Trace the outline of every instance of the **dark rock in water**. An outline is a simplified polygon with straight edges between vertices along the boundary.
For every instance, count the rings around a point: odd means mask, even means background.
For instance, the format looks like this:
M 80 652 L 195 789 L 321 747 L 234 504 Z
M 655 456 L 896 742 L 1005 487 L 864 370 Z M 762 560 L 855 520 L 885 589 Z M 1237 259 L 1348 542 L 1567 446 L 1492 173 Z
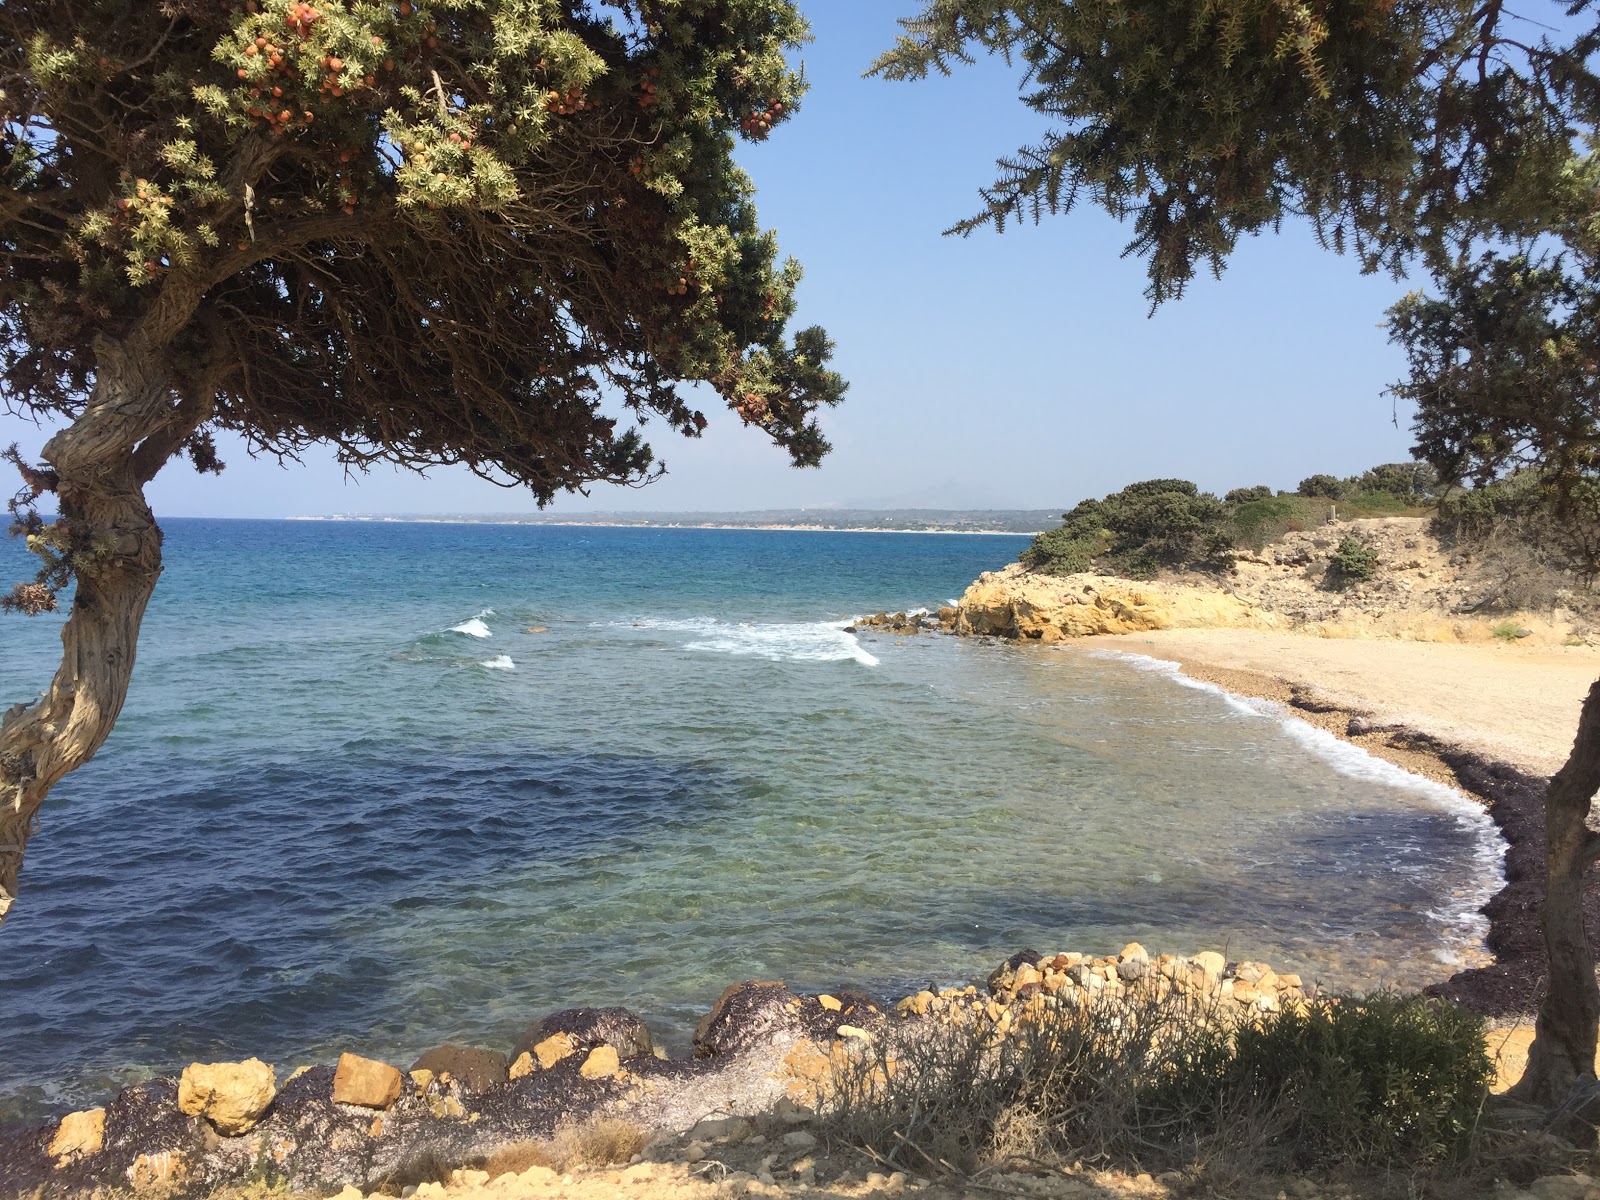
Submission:
M 496 1051 L 447 1043 L 430 1049 L 413 1064 L 410 1071 L 427 1070 L 436 1076 L 448 1074 L 472 1091 L 479 1092 L 507 1081 L 510 1061 L 506 1056 Z
M 531 1026 L 512 1050 L 509 1059 L 513 1063 L 524 1053 L 531 1053 L 537 1045 L 556 1034 L 565 1034 L 577 1051 L 584 1052 L 602 1045 L 608 1045 L 615 1049 L 621 1061 L 652 1056 L 654 1047 L 649 1030 L 637 1015 L 624 1008 L 579 1008 L 559 1011 L 543 1018 Z
M 1025 949 L 1011 956 L 987 978 L 987 987 L 992 994 L 1004 990 L 1008 990 L 1018 968 L 1025 965 L 1037 968 L 1042 956 L 1032 949 Z
M 695 1058 L 706 1058 L 735 1054 L 753 1045 L 799 1028 L 800 1001 L 782 982 L 750 981 L 732 985 L 723 992 L 711 1010 L 698 1025 L 693 1041 Z

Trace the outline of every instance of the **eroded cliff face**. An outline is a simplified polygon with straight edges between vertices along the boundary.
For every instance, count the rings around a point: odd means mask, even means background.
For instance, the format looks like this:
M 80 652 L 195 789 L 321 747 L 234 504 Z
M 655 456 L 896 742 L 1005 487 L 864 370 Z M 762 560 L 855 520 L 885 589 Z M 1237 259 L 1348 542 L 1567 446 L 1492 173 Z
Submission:
M 1090 573 L 1066 576 L 1035 574 L 1016 563 L 1000 571 L 985 573 L 966 590 L 956 607 L 952 627 L 955 633 L 1051 642 L 1069 638 L 1173 628 L 1282 628 L 1286 621 L 1217 589 L 1177 582 L 1141 583 Z

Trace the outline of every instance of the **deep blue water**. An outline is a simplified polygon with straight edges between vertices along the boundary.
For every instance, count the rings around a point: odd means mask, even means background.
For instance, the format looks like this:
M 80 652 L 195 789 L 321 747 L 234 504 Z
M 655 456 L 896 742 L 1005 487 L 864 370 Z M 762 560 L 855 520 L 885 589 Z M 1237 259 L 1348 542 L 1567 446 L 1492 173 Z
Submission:
M 1442 977 L 1481 933 L 1469 914 L 1492 879 L 1482 820 L 1427 786 L 1295 723 L 1127 658 L 935 637 L 850 636 L 846 615 L 945 603 L 977 575 L 1013 559 L 1024 538 L 515 526 L 174 520 L 166 522 L 168 567 L 146 621 L 132 695 L 101 755 L 55 790 L 31 845 L 19 903 L 0 935 L 0 1117 L 36 1116 L 193 1060 L 259 1055 L 285 1068 L 352 1049 L 402 1062 L 444 1039 L 507 1047 L 543 1011 L 574 1004 L 628 1004 L 676 1045 L 728 981 L 783 976 L 796 987 L 894 989 L 973 977 L 1019 947 L 1110 952 L 1133 937 L 1156 949 L 1228 948 L 1346 988 Z M 0 621 L 0 706 L 35 695 L 56 665 L 59 618 Z M 23 575 L 27 556 L 7 544 L 0 568 Z

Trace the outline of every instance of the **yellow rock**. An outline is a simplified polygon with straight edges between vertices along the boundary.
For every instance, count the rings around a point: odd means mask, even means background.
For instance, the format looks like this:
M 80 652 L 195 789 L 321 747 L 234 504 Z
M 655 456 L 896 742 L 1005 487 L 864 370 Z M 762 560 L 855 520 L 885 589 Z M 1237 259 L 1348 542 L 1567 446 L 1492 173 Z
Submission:
M 525 1051 L 511 1064 L 508 1074 L 509 1078 L 514 1080 L 530 1074 L 534 1070 L 532 1054 Z
M 1226 968 L 1226 961 L 1222 955 L 1213 951 L 1206 951 L 1193 956 L 1191 962 L 1202 970 L 1207 980 L 1214 983 L 1221 978 Z
M 592 1050 L 580 1068 L 580 1076 L 590 1080 L 611 1077 L 620 1070 L 620 1060 L 615 1047 L 603 1045 Z
M 1133 942 L 1126 945 L 1118 955 L 1118 961 L 1134 961 L 1149 962 L 1149 955 L 1145 948 L 1137 942 Z
M 435 1076 L 433 1071 L 425 1068 L 411 1071 L 409 1075 L 413 1082 L 419 1090 L 426 1090 L 434 1081 Z
M 48 1154 L 59 1163 L 79 1157 L 98 1153 L 103 1146 L 104 1134 L 105 1111 L 102 1107 L 89 1110 L 70 1113 L 62 1119 L 48 1147 Z
M 340 1057 L 333 1082 L 332 1099 L 337 1103 L 349 1104 L 376 1109 L 387 1109 L 398 1099 L 402 1086 L 402 1076 L 398 1069 L 389 1064 L 344 1052 Z
M 818 996 L 818 1001 L 825 1010 L 837 1012 L 842 1011 L 842 1003 L 836 998 L 830 995 L 824 994 Z
M 577 1048 L 570 1037 L 564 1033 L 556 1033 L 535 1045 L 533 1049 L 533 1054 L 541 1068 L 548 1069 L 560 1061 L 574 1054 Z
M 369 1128 L 369 1136 L 376 1139 L 382 1135 L 384 1128 L 384 1124 L 383 1117 L 380 1115 L 374 1119 L 373 1123 Z
M 1035 967 L 1027 964 L 1021 964 L 1016 970 L 1012 982 L 1013 989 L 1017 990 L 1029 984 L 1043 983 L 1044 975 Z
M 244 1061 L 206 1064 L 194 1063 L 185 1069 L 180 1080 L 178 1095 L 178 1110 L 188 1115 L 206 1118 L 218 1132 L 225 1136 L 235 1136 L 253 1128 L 276 1094 L 274 1068 L 258 1059 L 252 1058 Z
M 840 1025 L 837 1030 L 838 1036 L 842 1038 L 853 1038 L 868 1042 L 872 1040 L 870 1033 L 864 1029 L 851 1025 Z

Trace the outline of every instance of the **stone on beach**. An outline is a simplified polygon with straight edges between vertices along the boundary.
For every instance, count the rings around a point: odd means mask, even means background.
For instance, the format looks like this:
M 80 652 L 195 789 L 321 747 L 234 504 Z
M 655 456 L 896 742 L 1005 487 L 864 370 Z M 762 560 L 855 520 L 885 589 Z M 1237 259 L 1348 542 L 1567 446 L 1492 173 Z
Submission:
M 333 1082 L 332 1098 L 335 1102 L 382 1110 L 389 1108 L 399 1097 L 402 1086 L 402 1076 L 398 1069 L 386 1063 L 347 1053 L 340 1056 Z
M 222 1136 L 236 1136 L 253 1129 L 276 1095 L 275 1069 L 255 1057 L 241 1062 L 193 1063 L 182 1072 L 178 1092 L 178 1109 L 187 1115 L 205 1118 Z
M 70 1113 L 63 1117 L 48 1147 L 48 1155 L 59 1162 L 98 1153 L 102 1147 L 104 1139 L 105 1108 L 95 1108 L 89 1110 Z

